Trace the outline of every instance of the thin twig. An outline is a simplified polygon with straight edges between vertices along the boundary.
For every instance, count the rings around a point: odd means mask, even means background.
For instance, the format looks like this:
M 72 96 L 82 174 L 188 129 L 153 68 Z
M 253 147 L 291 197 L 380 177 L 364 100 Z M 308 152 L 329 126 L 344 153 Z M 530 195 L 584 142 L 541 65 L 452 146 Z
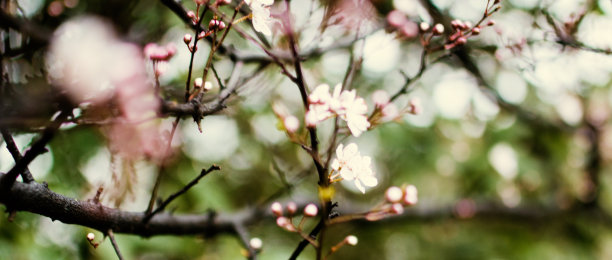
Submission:
M 257 258 L 257 251 L 253 248 L 250 246 L 249 239 L 249 235 L 245 227 L 244 228 L 244 224 L 236 222 L 233 226 L 235 231 L 237 235 L 244 247 L 247 251 L 247 259 L 252 260 L 256 260 Z
M 19 150 L 19 149 L 15 143 L 13 138 L 9 131 L 5 129 L 0 129 L 3 138 L 7 145 L 7 148 L 11 154 L 13 158 L 16 163 L 20 161 L 22 158 L 22 156 Z M 25 167 L 25 169 L 21 172 L 21 176 L 24 182 L 27 183 L 34 181 L 34 179 L 31 173 L 28 168 L 29 167 Z
M 60 112 L 60 113 L 51 124 L 51 125 L 45 128 L 40 138 L 26 151 L 24 155 L 7 174 L 7 178 L 3 178 L 4 182 L 0 183 L 0 189 L 10 189 L 10 188 L 16 180 L 17 176 L 24 172 L 28 165 L 39 155 L 47 151 L 45 147 L 51 140 L 54 136 L 57 130 L 68 116 L 72 112 L 68 110 L 64 110 Z
M 121 253 L 118 245 L 115 239 L 114 234 L 111 228 L 107 232 L 107 234 L 111 241 L 113 247 L 117 255 L 119 260 L 123 260 L 124 259 Z
M 295 260 L 301 253 L 310 243 L 310 241 L 306 239 L 303 239 L 298 245 L 294 251 L 293 252 L 289 259 L 291 260 Z M 320 231 L 324 225 L 324 221 L 322 219 L 308 235 L 314 239 Z
M 159 168 L 158 173 L 151 195 L 148 206 L 145 212 L 147 216 L 150 215 L 155 203 L 156 198 L 157 200 L 157 195 L 163 174 L 165 171 L 167 158 L 171 156 L 170 155 L 172 140 L 178 126 L 180 119 L 178 115 L 173 123 L 172 128 L 167 145 L 166 150 L 165 156 Z M 150 219 L 146 219 L 145 224 L 148 220 Z
M 215 170 L 220 170 L 219 166 L 213 165 L 207 169 L 202 169 L 201 173 L 194 179 L 185 186 L 182 189 L 171 195 L 164 201 L 153 211 L 145 216 L 143 219 L 144 223 L 148 222 L 154 215 L 164 210 L 172 201 L 180 196 L 186 192 L 198 183 L 201 178 L 205 177 L 209 173 Z

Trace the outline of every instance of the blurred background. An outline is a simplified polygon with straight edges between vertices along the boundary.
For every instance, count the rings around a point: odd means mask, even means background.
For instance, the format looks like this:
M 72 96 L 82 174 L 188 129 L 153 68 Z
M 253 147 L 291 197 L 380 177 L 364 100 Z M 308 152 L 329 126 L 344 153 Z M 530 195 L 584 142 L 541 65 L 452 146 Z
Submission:
M 490 17 L 496 25 L 483 27 L 480 35 L 470 37 L 465 47 L 429 53 L 427 63 L 452 53 L 429 66 L 394 103 L 401 109 L 409 106 L 409 101 L 418 98 L 422 106 L 419 115 L 405 114 L 400 119 L 377 126 L 358 138 L 341 136 L 340 143 L 357 142 L 363 155 L 372 157 L 379 184 L 362 195 L 351 183 L 336 183 L 336 200 L 342 213 L 364 212 L 383 201 L 386 187 L 413 183 L 419 191 L 419 203 L 402 214 L 376 222 L 356 221 L 331 227 L 327 240 L 330 246 L 350 234 L 359 237 L 358 246 L 341 248 L 331 259 L 612 259 L 612 131 L 610 117 L 612 62 L 612 0 L 503 0 L 501 10 Z M 304 113 L 298 88 L 279 72 L 278 66 L 271 65 L 237 90 L 228 107 L 219 114 L 203 118 L 201 134 L 191 119 L 182 120 L 173 144 L 177 151 L 159 190 L 163 198 L 184 186 L 202 169 L 216 163 L 223 169 L 210 175 L 169 206 L 174 213 L 238 212 L 252 206 L 266 207 L 272 201 L 318 202 L 317 179 L 310 157 L 297 145 L 290 142 L 271 106 L 280 103 L 303 122 Z M 346 6 L 324 1 L 290 1 L 302 51 L 326 50 L 303 61 L 306 82 L 311 90 L 322 82 L 332 86 L 343 81 L 351 60 L 361 60 L 351 85 L 373 110 L 372 94 L 376 89 L 395 94 L 419 70 L 422 45 L 418 36 L 406 37 L 383 30 L 386 14 L 397 9 L 416 23 L 444 23 L 447 31 L 453 18 L 476 23 L 482 18 L 487 0 L 393 0 L 352 1 Z M 105 137 L 97 124 L 67 124 L 54 138 L 47 153 L 37 158 L 29 167 L 38 182 L 45 181 L 54 192 L 81 200 L 91 198 L 100 185 L 105 188 L 102 198 L 104 204 L 132 211 L 145 210 L 157 172 L 155 164 L 142 160 L 127 166 L 114 163 Z M 143 46 L 150 41 L 160 44 L 175 43 L 179 50 L 160 79 L 166 99 L 181 100 L 190 56 L 182 37 L 191 30 L 160 1 L 2 0 L 4 13 L 28 19 L 51 31 L 69 19 L 85 14 L 106 17 L 120 39 Z M 45 48 L 28 45 L 15 29 L 2 30 L 3 44 L 2 70 L 8 80 L 2 91 L 4 125 L 14 126 L 18 146 L 23 152 L 37 135 L 36 122 L 47 119 L 53 111 L 44 101 L 49 91 L 46 81 Z M 116 257 L 109 240 L 94 250 L 84 237 L 91 231 L 101 240 L 101 233 L 81 226 L 68 225 L 21 211 L 12 223 L 0 217 L 0 259 L 112 259 Z M 157 236 L 149 238 L 118 234 L 117 241 L 127 259 L 241 259 L 241 244 L 234 236 L 194 237 Z M 248 227 L 251 236 L 264 240 L 260 259 L 287 259 L 301 238 L 278 227 L 272 218 L 265 218 Z M 263 54 L 256 46 L 232 31 L 224 43 L 246 53 Z M 273 51 L 286 52 L 287 41 L 278 23 L 268 40 Z M 228 78 L 235 63 L 220 54 L 214 61 L 218 75 Z M 317 131 L 325 153 L 333 131 L 333 120 L 327 120 Z M 7 172 L 14 164 L 4 142 L 0 142 L 0 172 Z M 195 58 L 195 71 L 202 71 L 210 46 L 203 40 Z M 335 49 L 329 46 L 361 37 L 361 41 Z M 313 260 L 315 251 L 309 246 L 300 257 Z M 159 120 L 162 126 L 170 130 L 173 117 Z M 272 15 L 283 12 L 283 4 L 277 3 L 272 7 Z M 13 55 L 6 51 L 25 46 L 24 51 Z M 237 25 L 254 36 L 247 22 Z M 185 7 L 194 10 L 193 1 L 182 1 Z M 213 94 L 220 89 L 212 75 Z M 113 175 L 121 179 L 122 186 L 114 185 Z M 255 70 L 257 66 L 246 63 L 245 70 Z M 434 38 L 434 44 L 441 45 L 442 38 Z M 231 15 L 229 6 L 220 9 Z

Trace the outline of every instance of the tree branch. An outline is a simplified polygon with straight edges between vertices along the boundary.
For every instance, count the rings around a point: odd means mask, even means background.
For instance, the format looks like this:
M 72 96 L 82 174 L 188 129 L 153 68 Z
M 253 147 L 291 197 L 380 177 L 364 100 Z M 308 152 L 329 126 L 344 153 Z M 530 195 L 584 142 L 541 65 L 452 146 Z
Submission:
M 162 213 L 155 215 L 147 224 L 142 221 L 145 216 L 144 212 L 131 212 L 110 208 L 91 201 L 79 201 L 53 192 L 44 185 L 35 182 L 27 183 L 16 182 L 9 190 L 0 190 L 0 202 L 12 210 L 32 212 L 68 224 L 74 224 L 92 228 L 105 233 L 110 229 L 117 233 L 133 234 L 145 237 L 156 235 L 214 235 L 218 233 L 235 233 L 234 223 L 250 223 L 258 218 L 259 214 L 255 208 L 231 215 L 212 215 L 208 214 L 200 215 L 172 215 L 168 213 Z M 0 173 L 0 183 L 10 176 Z
M 153 211 L 147 214 L 143 220 L 144 223 L 147 223 L 153 216 L 162 211 L 175 199 L 186 192 L 198 183 L 200 179 L 204 177 L 209 173 L 215 170 L 221 170 L 217 165 L 213 165 L 207 169 L 202 169 L 201 173 L 197 177 L 191 181 L 184 187 L 182 189 L 171 195 L 164 201 Z
M 0 129 L 2 136 L 5 141 L 7 145 L 7 148 L 11 154 L 15 162 L 18 163 L 22 158 L 22 156 L 19 150 L 19 149 L 15 143 L 13 138 L 8 130 L 4 129 Z M 22 179 L 27 183 L 34 181 L 34 179 L 31 173 L 28 168 L 29 167 L 25 167 L 25 168 L 21 173 Z

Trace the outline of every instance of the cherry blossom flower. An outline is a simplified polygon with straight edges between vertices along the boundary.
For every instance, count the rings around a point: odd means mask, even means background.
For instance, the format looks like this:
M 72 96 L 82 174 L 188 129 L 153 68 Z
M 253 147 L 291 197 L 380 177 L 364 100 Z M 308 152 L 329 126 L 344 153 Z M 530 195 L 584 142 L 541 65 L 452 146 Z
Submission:
M 272 33 L 269 25 L 273 19 L 270 16 L 270 6 L 273 4 L 274 0 L 243 0 L 251 8 L 252 12 L 252 17 L 253 25 L 256 31 L 260 32 L 265 35 L 270 36 Z
M 366 112 L 367 114 L 367 106 L 364 99 L 360 97 L 356 96 L 356 90 L 352 90 L 350 91 L 343 91 L 340 97 L 340 103 L 341 107 L 338 112 L 337 112 L 341 119 L 345 120 L 347 123 L 347 125 L 353 136 L 357 137 L 360 136 L 362 132 L 366 131 L 370 125 L 367 119 Z
M 336 154 L 336 159 L 333 161 L 331 166 L 334 171 L 338 172 L 343 179 L 349 181 L 354 181 L 356 187 L 363 193 L 365 193 L 365 186 L 369 187 L 373 187 L 379 184 L 371 167 L 371 158 L 368 156 L 361 156 L 359 152 L 356 144 L 352 143 L 345 147 L 341 144 L 337 147 Z
M 367 107 L 364 99 L 357 96 L 355 90 L 342 90 L 341 84 L 337 84 L 334 89 L 333 94 L 329 94 L 329 86 L 326 84 L 321 84 L 308 96 L 309 104 L 309 108 L 305 118 L 306 124 L 310 127 L 316 126 L 318 123 L 334 116 L 338 116 L 347 122 L 347 125 L 352 134 L 357 137 L 363 132 L 367 130 L 370 125 L 366 117 Z

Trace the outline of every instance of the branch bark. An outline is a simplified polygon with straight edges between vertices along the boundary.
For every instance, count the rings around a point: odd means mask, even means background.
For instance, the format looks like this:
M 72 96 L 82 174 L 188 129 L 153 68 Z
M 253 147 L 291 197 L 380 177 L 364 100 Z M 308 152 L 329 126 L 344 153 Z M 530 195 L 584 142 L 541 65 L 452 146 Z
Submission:
M 251 223 L 258 215 L 257 210 L 251 209 L 231 215 L 213 215 L 209 214 L 173 215 L 166 213 L 156 214 L 147 224 L 142 221 L 145 216 L 144 212 L 131 212 L 110 208 L 91 201 L 79 201 L 53 192 L 44 185 L 35 182 L 27 183 L 16 182 L 9 190 L 0 190 L 0 202 L 12 210 L 32 212 L 68 224 L 74 224 L 92 228 L 105 233 L 111 229 L 116 233 L 132 234 L 147 237 L 155 235 L 214 235 L 220 233 L 226 233 L 235 234 L 235 223 Z M 9 176 L 0 173 L 0 182 Z

